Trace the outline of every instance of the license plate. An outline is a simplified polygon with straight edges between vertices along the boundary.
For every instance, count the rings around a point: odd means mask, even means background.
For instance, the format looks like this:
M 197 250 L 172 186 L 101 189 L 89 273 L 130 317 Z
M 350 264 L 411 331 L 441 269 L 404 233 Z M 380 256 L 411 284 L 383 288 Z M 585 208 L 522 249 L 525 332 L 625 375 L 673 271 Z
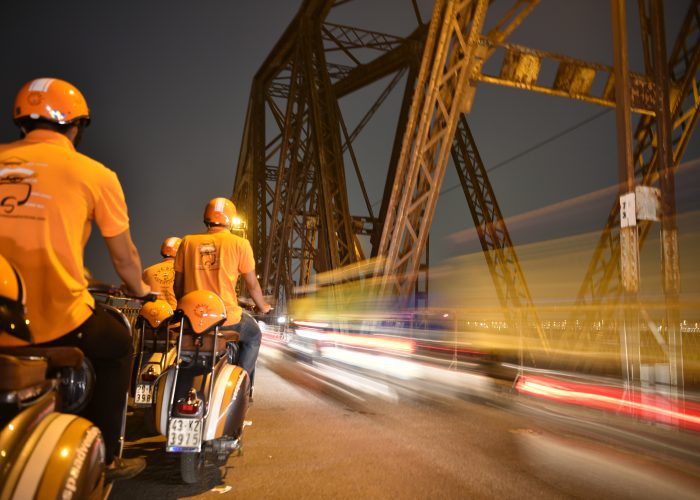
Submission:
M 153 394 L 153 386 L 149 384 L 137 384 L 134 400 L 134 403 L 138 405 L 148 405 L 152 404 Z
M 173 418 L 170 421 L 166 451 L 174 452 L 189 451 L 201 451 L 202 420 L 194 418 Z

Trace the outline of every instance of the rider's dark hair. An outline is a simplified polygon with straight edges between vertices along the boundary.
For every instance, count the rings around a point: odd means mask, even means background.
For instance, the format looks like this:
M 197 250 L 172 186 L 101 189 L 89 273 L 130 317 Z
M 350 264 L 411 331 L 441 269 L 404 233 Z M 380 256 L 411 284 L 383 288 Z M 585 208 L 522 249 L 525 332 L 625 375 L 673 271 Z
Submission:
M 86 122 L 82 119 L 66 124 L 61 124 L 41 118 L 37 119 L 27 117 L 16 121 L 17 124 L 20 128 L 22 138 L 26 132 L 27 133 L 36 129 L 51 130 L 65 135 L 70 127 L 76 124 L 79 128 L 83 128 Z

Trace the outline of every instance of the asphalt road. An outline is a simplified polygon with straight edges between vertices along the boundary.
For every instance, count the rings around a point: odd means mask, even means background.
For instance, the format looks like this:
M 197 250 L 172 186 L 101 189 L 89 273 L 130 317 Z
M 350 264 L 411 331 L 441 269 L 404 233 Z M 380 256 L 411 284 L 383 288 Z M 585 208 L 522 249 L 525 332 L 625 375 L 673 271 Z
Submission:
M 349 393 L 318 378 L 289 361 L 262 356 L 258 370 L 255 399 L 247 417 L 254 423 L 244 433 L 244 455 L 230 458 L 225 468 L 208 467 L 203 483 L 194 486 L 181 484 L 176 456 L 163 452 L 163 437 L 145 437 L 135 414 L 129 422 L 127 456 L 145 455 L 149 466 L 139 477 L 115 485 L 110 499 L 238 498 L 379 498 L 700 498 L 700 482 L 694 468 L 680 468 L 643 455 L 622 450 L 610 444 L 567 434 L 520 412 L 506 392 L 487 399 L 451 398 L 401 394 L 394 400 Z

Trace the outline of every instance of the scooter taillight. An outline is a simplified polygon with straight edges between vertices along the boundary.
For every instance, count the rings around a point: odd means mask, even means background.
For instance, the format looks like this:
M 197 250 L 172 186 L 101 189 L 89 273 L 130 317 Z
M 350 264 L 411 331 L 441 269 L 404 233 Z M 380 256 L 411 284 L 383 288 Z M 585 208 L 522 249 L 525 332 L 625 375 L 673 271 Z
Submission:
M 153 366 L 149 366 L 147 370 L 141 374 L 141 379 L 144 381 L 151 382 L 156 380 L 157 376 L 156 372 Z
M 176 410 L 179 414 L 188 415 L 192 415 L 197 413 L 201 405 L 201 400 L 197 396 L 196 390 L 193 387 L 188 393 L 188 397 L 177 402 L 176 406 Z
M 181 402 L 176 405 L 177 412 L 180 414 L 192 415 L 197 413 L 197 412 L 199 405 L 193 405 L 182 402 Z

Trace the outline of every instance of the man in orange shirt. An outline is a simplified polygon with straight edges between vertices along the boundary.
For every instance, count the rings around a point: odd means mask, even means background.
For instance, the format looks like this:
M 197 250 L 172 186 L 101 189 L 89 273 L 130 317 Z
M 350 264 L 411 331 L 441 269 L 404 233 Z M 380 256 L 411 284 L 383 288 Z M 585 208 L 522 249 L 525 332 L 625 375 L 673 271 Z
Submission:
M 160 262 L 145 269 L 143 273 L 143 279 L 145 283 L 149 285 L 154 292 L 159 294 L 159 298 L 161 298 L 169 303 L 174 311 L 177 306 L 177 300 L 173 292 L 174 274 L 174 270 L 173 265 L 175 257 L 182 239 L 175 237 L 169 237 L 164 240 L 161 246 L 161 255 L 163 258 Z
M 271 306 L 265 301 L 255 271 L 255 261 L 249 241 L 230 232 L 236 212 L 234 204 L 226 198 L 214 198 L 207 204 L 204 214 L 204 221 L 208 231 L 198 234 L 188 235 L 183 238 L 174 262 L 175 276 L 174 292 L 178 298 L 194 290 L 209 290 L 220 296 L 226 306 L 227 320 L 222 328 L 240 332 L 239 365 L 247 371 L 251 380 L 251 388 L 254 379 L 255 367 L 261 341 L 261 331 L 254 318 L 239 307 L 235 288 L 240 273 L 251 297 L 260 311 L 265 314 L 271 310 Z
M 65 81 L 51 78 L 41 78 L 30 81 L 21 88 L 16 98 L 13 114 L 22 136 L 20 140 L 0 147 L 0 252 L 19 269 L 27 285 L 27 315 L 35 344 L 74 346 L 79 347 L 93 364 L 96 374 L 96 386 L 91 399 L 83 414 L 101 429 L 105 442 L 108 480 L 133 476 L 145 467 L 143 459 L 116 459 L 133 352 L 129 330 L 93 299 L 87 289 L 83 260 L 84 249 L 94 219 L 106 243 L 115 270 L 133 296 L 146 296 L 151 290 L 141 279 L 141 262 L 131 237 L 125 200 L 117 175 L 101 164 L 77 152 L 75 147 L 90 119 L 87 103 L 77 88 Z M 17 345 L 23 342 L 0 333 L 0 345 Z

